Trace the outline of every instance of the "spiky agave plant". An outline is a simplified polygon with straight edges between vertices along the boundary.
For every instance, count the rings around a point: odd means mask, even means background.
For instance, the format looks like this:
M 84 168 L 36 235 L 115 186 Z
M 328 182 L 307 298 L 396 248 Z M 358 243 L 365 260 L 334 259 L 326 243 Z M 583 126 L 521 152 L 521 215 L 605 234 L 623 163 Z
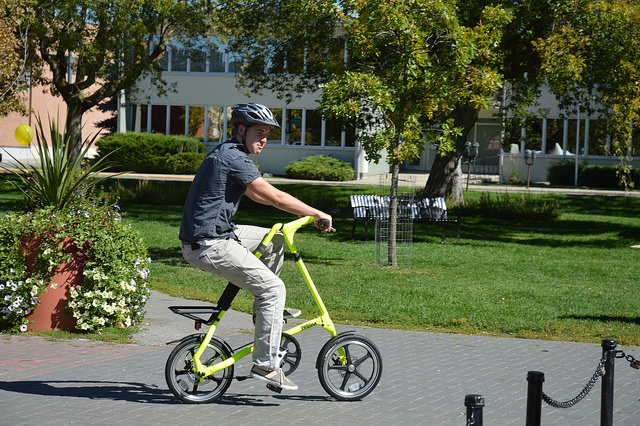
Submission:
M 61 210 L 70 205 L 82 187 L 83 192 L 92 190 L 100 183 L 111 176 L 98 176 L 108 168 L 107 156 L 87 165 L 83 165 L 83 161 L 92 145 L 98 136 L 99 132 L 83 141 L 78 150 L 74 145 L 71 132 L 66 128 L 61 132 L 56 121 L 49 118 L 49 134 L 47 138 L 41 119 L 37 116 L 36 139 L 36 160 L 33 166 L 22 162 L 9 153 L 16 165 L 18 170 L 11 170 L 12 174 L 18 178 L 18 183 L 11 182 L 24 194 L 27 205 L 32 208 L 38 208 L 51 206 Z

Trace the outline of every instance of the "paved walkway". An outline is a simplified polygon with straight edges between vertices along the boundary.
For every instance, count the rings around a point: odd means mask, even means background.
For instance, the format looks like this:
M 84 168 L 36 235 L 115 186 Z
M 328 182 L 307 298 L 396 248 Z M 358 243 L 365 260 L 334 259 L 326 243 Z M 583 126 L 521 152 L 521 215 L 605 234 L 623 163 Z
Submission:
M 494 425 L 524 425 L 526 417 L 527 371 L 545 372 L 544 392 L 558 401 L 570 400 L 580 392 L 594 372 L 602 354 L 600 344 L 573 343 L 338 326 L 339 331 L 354 329 L 376 342 L 383 356 L 383 376 L 377 388 L 361 402 L 338 402 L 329 397 L 321 387 L 314 366 L 316 356 L 328 335 L 320 328 L 309 329 L 297 336 L 302 348 L 302 363 L 292 376 L 300 390 L 278 394 L 268 391 L 263 383 L 254 380 L 234 381 L 225 395 L 216 402 L 204 405 L 186 405 L 173 398 L 164 381 L 164 363 L 172 347 L 164 343 L 193 332 L 191 320 L 170 313 L 166 306 L 193 303 L 153 292 L 149 302 L 143 332 L 134 336 L 138 344 L 126 345 L 78 340 L 53 341 L 39 337 L 0 335 L 0 424 L 81 425 L 142 424 L 280 424 L 311 425 L 341 424 L 368 425 L 466 425 L 464 395 L 479 394 L 485 397 L 484 423 Z M 625 360 L 619 359 L 615 366 L 614 425 L 640 425 L 640 371 L 631 369 Z M 543 403 L 542 425 L 600 425 L 601 380 L 592 391 L 572 409 L 555 409 Z M 234 348 L 251 338 L 251 320 L 248 315 L 232 311 L 220 333 Z M 235 375 L 248 374 L 249 364 L 242 360 L 236 367 Z M 636 358 L 640 358 L 640 347 L 618 347 Z

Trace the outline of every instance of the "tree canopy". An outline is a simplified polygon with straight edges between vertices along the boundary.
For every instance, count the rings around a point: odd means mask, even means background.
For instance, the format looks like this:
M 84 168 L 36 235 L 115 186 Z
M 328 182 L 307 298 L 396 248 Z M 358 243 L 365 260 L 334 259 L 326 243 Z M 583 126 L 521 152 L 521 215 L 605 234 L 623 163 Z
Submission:
M 199 35 L 209 35 L 211 26 L 208 17 L 213 10 L 213 2 L 206 0 L 122 0 L 106 1 L 70 0 L 62 2 L 55 0 L 24 0 L 25 4 L 33 11 L 16 29 L 29 28 L 27 65 L 31 69 L 33 82 L 50 87 L 52 93 L 62 97 L 67 106 L 67 121 L 70 131 L 77 132 L 78 143 L 83 113 L 117 94 L 120 90 L 132 87 L 141 76 L 151 73 L 158 88 L 163 88 L 158 61 L 166 53 L 167 43 L 172 38 L 182 38 L 187 41 L 192 40 Z
M 294 33 L 301 40 L 296 45 L 308 53 L 329 37 L 344 36 L 349 57 L 338 66 L 333 62 L 319 60 L 315 64 L 310 53 L 306 58 L 315 70 L 313 83 L 322 82 L 322 110 L 325 116 L 354 121 L 360 131 L 359 139 L 369 159 L 379 161 L 384 150 L 391 169 L 389 248 L 390 263 L 395 265 L 395 237 L 397 218 L 397 191 L 400 166 L 406 160 L 414 160 L 420 156 L 426 137 L 438 142 L 439 151 L 445 153 L 455 149 L 454 139 L 461 132 L 452 116 L 457 107 L 477 110 L 488 107 L 501 82 L 501 77 L 493 68 L 501 33 L 497 29 L 509 20 L 508 12 L 498 7 L 488 7 L 483 10 L 483 21 L 472 27 L 461 25 L 457 18 L 455 7 L 437 0 L 396 0 L 385 2 L 353 0 L 340 2 L 322 22 L 336 25 L 331 31 L 316 32 L 314 27 L 307 27 Z M 245 81 L 271 84 L 270 88 L 282 87 L 289 78 L 274 78 L 276 73 L 286 74 L 288 69 L 263 66 L 275 62 L 268 47 L 278 43 L 270 36 L 262 51 L 253 51 L 244 70 Z M 251 34 L 256 40 L 245 41 L 238 48 L 257 45 L 264 41 L 260 31 Z M 235 16 L 239 23 L 232 27 L 245 35 L 250 29 L 243 26 L 244 17 Z M 298 76 L 291 88 L 299 91 L 302 76 Z M 269 28 L 276 25 L 261 15 Z M 309 11 L 314 2 L 305 2 Z M 320 54 L 319 58 L 331 58 Z
M 28 34 L 28 27 L 21 27 L 21 31 L 14 31 L 23 21 L 25 11 L 17 0 L 2 0 L 0 11 L 0 116 L 5 116 L 11 112 L 17 112 L 26 113 L 26 108 L 22 93 L 26 87 L 26 41 Z

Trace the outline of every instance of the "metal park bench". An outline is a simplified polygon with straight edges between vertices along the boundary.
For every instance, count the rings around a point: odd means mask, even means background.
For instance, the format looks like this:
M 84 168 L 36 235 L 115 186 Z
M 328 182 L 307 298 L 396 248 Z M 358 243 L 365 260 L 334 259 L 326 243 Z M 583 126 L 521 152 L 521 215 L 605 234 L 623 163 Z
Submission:
M 398 221 L 405 221 L 410 220 L 414 222 L 433 223 L 443 225 L 443 230 L 441 242 L 445 242 L 447 225 L 452 224 L 456 224 L 456 241 L 459 245 L 460 239 L 460 218 L 452 219 L 448 219 L 447 207 L 444 198 L 440 197 L 415 200 L 403 197 L 398 197 Z M 368 241 L 368 223 L 374 221 L 385 221 L 389 219 L 389 196 L 361 194 L 352 194 L 350 197 L 350 203 L 353 210 L 353 215 L 354 219 L 352 231 L 352 240 L 354 239 L 355 231 L 357 222 L 364 222 L 365 232 L 365 241 Z

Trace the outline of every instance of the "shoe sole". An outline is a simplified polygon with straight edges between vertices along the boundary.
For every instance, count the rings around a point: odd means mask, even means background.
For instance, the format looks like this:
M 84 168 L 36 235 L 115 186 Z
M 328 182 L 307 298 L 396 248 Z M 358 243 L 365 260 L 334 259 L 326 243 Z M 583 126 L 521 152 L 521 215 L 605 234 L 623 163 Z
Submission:
M 251 373 L 251 377 L 262 381 L 272 385 L 272 386 L 285 390 L 292 390 L 290 391 L 298 390 L 298 386 L 296 385 L 292 386 L 288 385 L 280 385 L 280 384 L 265 377 L 260 375 Z

